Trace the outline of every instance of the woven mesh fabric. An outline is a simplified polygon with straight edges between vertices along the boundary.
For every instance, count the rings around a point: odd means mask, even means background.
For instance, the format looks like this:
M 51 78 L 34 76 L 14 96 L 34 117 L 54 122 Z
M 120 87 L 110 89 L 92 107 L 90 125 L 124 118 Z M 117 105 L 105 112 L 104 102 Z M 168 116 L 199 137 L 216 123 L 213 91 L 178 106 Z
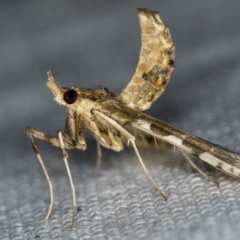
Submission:
M 178 154 L 171 151 L 164 154 L 151 153 L 147 151 L 142 154 L 152 175 L 169 198 L 166 203 L 151 185 L 137 162 L 132 150 L 127 150 L 126 153 L 116 154 L 104 152 L 105 156 L 100 174 L 95 179 L 91 177 L 92 168 L 95 163 L 88 158 L 93 158 L 95 154 L 71 154 L 70 167 L 72 171 L 76 187 L 78 212 L 77 212 L 75 228 L 71 230 L 71 194 L 63 163 L 59 154 L 53 154 L 49 152 L 43 152 L 52 163 L 48 164 L 54 187 L 55 201 L 52 215 L 47 223 L 42 222 L 49 203 L 49 194 L 47 185 L 40 168 L 31 155 L 17 160 L 19 161 L 13 170 L 11 162 L 3 164 L 5 171 L 9 170 L 13 175 L 4 177 L 3 171 L 1 171 L 1 194 L 0 198 L 1 210 L 0 224 L 1 228 L 1 239 L 35 239 L 38 235 L 42 239 L 237 239 L 239 232 L 238 221 L 240 217 L 239 200 L 240 185 L 238 181 L 210 169 L 201 164 L 206 173 L 217 178 L 221 184 L 221 188 L 217 188 L 193 171 L 186 161 Z M 27 162 L 28 170 L 22 167 L 21 161 Z
M 60 150 L 39 142 L 41 153 L 53 183 L 55 201 L 52 213 L 48 222 L 42 223 L 49 204 L 49 189 L 40 166 L 24 131 L 27 125 L 49 134 L 56 136 L 56 131 L 63 128 L 66 115 L 64 109 L 52 101 L 52 95 L 46 87 L 46 71 L 51 69 L 53 74 L 62 86 L 96 87 L 102 85 L 117 93 L 127 84 L 136 66 L 139 50 L 139 34 L 138 21 L 135 9 L 139 6 L 157 10 L 170 28 L 176 47 L 176 67 L 170 83 L 162 97 L 153 106 L 149 113 L 195 135 L 240 152 L 240 123 L 239 96 L 240 56 L 239 1 L 194 1 L 190 5 L 189 1 L 122 1 L 118 3 L 111 1 L 61 2 L 57 0 L 43 1 L 8 1 L 1 3 L 0 14 L 1 31 L 0 46 L 0 86 L 1 113 L 0 118 L 1 147 L 0 176 L 0 240 L 55 239 L 208 239 L 239 239 L 240 231 L 240 181 L 227 176 L 195 158 L 196 164 L 206 173 L 220 182 L 220 189 L 205 179 L 190 166 L 180 153 L 170 148 L 162 152 L 140 149 L 140 153 L 153 178 L 168 197 L 168 201 L 164 201 L 148 180 L 131 148 L 119 153 L 104 149 L 101 168 L 96 178 L 91 177 L 95 164 L 97 151 L 95 141 L 87 135 L 88 151 L 69 151 L 69 163 L 76 189 L 77 203 L 78 210 L 74 229 L 70 229 L 72 197 Z

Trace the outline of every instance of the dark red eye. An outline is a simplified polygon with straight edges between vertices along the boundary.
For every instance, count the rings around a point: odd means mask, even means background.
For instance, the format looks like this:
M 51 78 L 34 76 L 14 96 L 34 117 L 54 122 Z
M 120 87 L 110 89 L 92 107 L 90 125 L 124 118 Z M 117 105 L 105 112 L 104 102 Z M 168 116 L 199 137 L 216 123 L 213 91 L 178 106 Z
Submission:
M 73 104 L 77 99 L 78 95 L 76 91 L 72 89 L 69 90 L 64 93 L 64 101 L 69 104 Z

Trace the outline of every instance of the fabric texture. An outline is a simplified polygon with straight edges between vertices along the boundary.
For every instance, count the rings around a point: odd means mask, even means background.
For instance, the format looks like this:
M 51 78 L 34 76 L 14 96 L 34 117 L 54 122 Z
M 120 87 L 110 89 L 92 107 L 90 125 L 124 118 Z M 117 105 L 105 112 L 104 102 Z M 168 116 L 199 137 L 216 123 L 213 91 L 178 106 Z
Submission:
M 161 152 L 143 149 L 138 149 L 153 178 L 168 197 L 168 201 L 164 201 L 148 180 L 131 147 L 119 153 L 103 149 L 102 165 L 96 179 L 91 176 L 96 161 L 97 151 L 95 140 L 86 133 L 88 149 L 83 152 L 74 150 L 69 152 L 69 163 L 76 189 L 77 203 L 78 210 L 74 229 L 71 229 L 71 210 L 72 198 L 69 183 L 60 150 L 39 141 L 42 157 L 46 165 L 53 183 L 55 201 L 52 213 L 48 222 L 42 223 L 49 205 L 49 189 L 43 173 L 25 133 L 25 127 L 29 126 L 57 137 L 56 131 L 64 127 L 66 115 L 65 110 L 52 101 L 52 94 L 46 86 L 46 73 L 50 68 L 54 76 L 62 86 L 75 86 L 91 88 L 101 85 L 116 93 L 120 92 L 130 79 L 136 67 L 140 46 L 139 27 L 136 8 L 143 7 L 158 11 L 165 23 L 169 26 L 176 48 L 176 66 L 169 85 L 161 98 L 156 102 L 148 113 L 190 133 L 226 147 L 240 153 L 240 112 L 239 107 L 240 77 L 240 54 L 239 1 L 178 1 L 142 1 L 121 2 L 103 1 L 44 1 L 9 1 L 1 4 L 0 13 L 1 24 L 0 53 L 1 145 L 0 186 L 0 240 L 49 239 L 227 239 L 238 239 L 240 234 L 240 181 L 222 173 L 196 158 L 192 159 L 205 173 L 219 181 L 220 189 L 205 179 L 191 167 L 180 153 L 171 148 Z

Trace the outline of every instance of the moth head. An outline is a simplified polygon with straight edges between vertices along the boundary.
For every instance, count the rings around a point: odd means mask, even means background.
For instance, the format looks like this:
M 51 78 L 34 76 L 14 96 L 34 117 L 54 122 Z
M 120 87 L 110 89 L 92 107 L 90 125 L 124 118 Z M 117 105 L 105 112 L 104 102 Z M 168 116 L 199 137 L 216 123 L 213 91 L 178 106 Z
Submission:
M 78 97 L 78 92 L 71 88 L 62 88 L 58 83 L 53 77 L 51 71 L 48 71 L 47 74 L 48 79 L 47 86 L 52 92 L 54 96 L 54 100 L 60 104 L 60 105 L 64 105 L 64 106 L 75 103 Z

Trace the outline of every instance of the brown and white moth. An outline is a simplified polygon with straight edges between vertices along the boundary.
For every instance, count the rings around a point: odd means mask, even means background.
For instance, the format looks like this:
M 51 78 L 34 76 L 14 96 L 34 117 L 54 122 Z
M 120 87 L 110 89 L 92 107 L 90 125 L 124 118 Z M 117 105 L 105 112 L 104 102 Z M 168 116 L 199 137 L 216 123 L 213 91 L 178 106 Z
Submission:
M 154 101 L 163 93 L 169 81 L 174 65 L 175 48 L 168 28 L 163 22 L 159 16 L 158 12 L 145 9 L 137 9 L 140 24 L 141 36 L 141 48 L 139 60 L 136 70 L 129 84 L 124 88 L 120 94 L 116 95 L 105 88 L 99 87 L 95 89 L 91 89 L 72 87 L 61 87 L 53 77 L 50 71 L 47 73 L 48 79 L 47 85 L 54 95 L 54 99 L 57 103 L 66 107 L 67 111 L 67 119 L 64 131 L 58 131 L 58 139 L 31 128 L 27 128 L 26 131 L 34 150 L 41 165 L 48 182 L 50 191 L 50 205 L 44 221 L 47 221 L 51 213 L 54 202 L 52 184 L 44 164 L 40 155 L 40 151 L 34 140 L 34 137 L 47 142 L 54 146 L 61 148 L 69 179 L 73 196 L 72 217 L 72 225 L 74 225 L 76 206 L 75 190 L 71 175 L 67 161 L 68 156 L 67 149 L 75 149 L 86 150 L 86 144 L 83 131 L 83 127 L 87 128 L 96 139 L 98 144 L 98 156 L 97 165 L 94 172 L 96 174 L 100 165 L 101 154 L 100 145 L 116 151 L 120 151 L 124 148 L 124 143 L 131 143 L 145 173 L 164 199 L 167 199 L 150 175 L 144 164 L 136 146 L 136 142 L 142 145 L 151 144 L 151 140 L 156 139 L 156 141 L 163 140 L 177 147 L 194 168 L 198 170 L 201 174 L 213 182 L 218 186 L 218 182 L 204 174 L 190 159 L 186 153 L 189 153 L 198 157 L 218 169 L 234 177 L 240 177 L 240 156 L 227 149 L 192 135 L 176 128 L 162 121 L 152 117 L 142 112 L 141 111 L 149 108 Z

